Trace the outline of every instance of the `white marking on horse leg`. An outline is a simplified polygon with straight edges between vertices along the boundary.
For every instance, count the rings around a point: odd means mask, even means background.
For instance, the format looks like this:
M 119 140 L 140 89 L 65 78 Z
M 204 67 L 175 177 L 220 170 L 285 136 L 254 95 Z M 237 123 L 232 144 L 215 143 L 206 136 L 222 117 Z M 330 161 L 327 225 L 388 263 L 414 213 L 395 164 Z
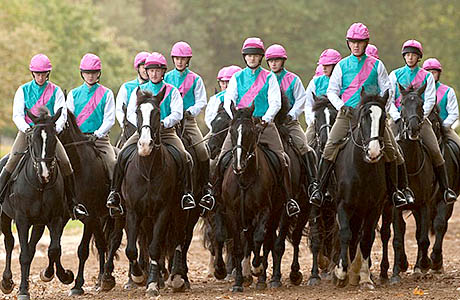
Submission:
M 360 285 L 366 285 L 366 287 L 372 289 L 374 288 L 374 284 L 371 278 L 371 276 L 369 266 L 369 257 L 365 259 L 362 259 L 362 262 L 360 270 Z
M 324 109 L 324 113 L 327 126 L 328 125 L 332 125 L 330 123 L 330 112 L 328 108 L 327 107 Z M 327 132 L 327 136 L 329 136 L 330 131 L 330 127 L 328 126 L 326 128 Z
M 215 268 L 214 266 L 215 256 L 214 257 L 211 253 L 209 256 L 208 269 L 207 268 L 208 276 L 208 277 L 212 277 L 214 276 Z
M 362 261 L 362 257 L 360 248 L 358 247 L 357 251 L 352 263 L 351 264 L 349 270 L 349 284 L 355 286 L 359 284 L 360 280 L 359 272 L 361 267 Z
M 380 119 L 382 116 L 382 109 L 379 107 L 374 105 L 370 107 L 371 115 L 370 113 L 371 121 L 371 129 L 370 138 L 375 138 L 379 136 Z M 377 158 L 380 154 L 381 151 L 380 146 L 380 142 L 377 140 L 372 140 L 369 144 L 369 157 L 372 159 Z
M 182 250 L 181 245 L 179 245 L 176 247 L 176 251 L 180 251 L 181 253 Z
M 47 134 L 45 130 L 41 130 L 41 136 L 43 141 L 42 148 L 41 158 L 44 159 L 45 159 L 46 155 L 46 148 Z M 42 172 L 41 176 L 46 180 L 44 181 L 48 181 L 49 173 L 49 171 L 44 161 L 43 161 L 40 163 L 42 168 Z
M 335 270 L 335 274 L 338 279 L 341 280 L 345 280 L 347 273 L 344 269 L 343 266 L 342 259 L 340 259 L 339 262 L 338 266 L 336 266 Z
M 142 116 L 142 121 L 143 119 L 142 126 L 143 126 L 140 133 L 140 137 L 138 141 L 138 154 L 141 156 L 147 156 L 151 153 L 152 149 L 151 145 L 152 143 L 151 132 L 149 127 L 143 127 L 145 126 L 149 126 L 150 124 L 150 117 L 152 112 L 154 108 L 152 104 L 150 103 L 142 103 L 139 108 L 141 112 Z
M 237 169 L 238 171 L 242 169 L 241 162 L 242 150 L 241 145 L 242 147 L 242 124 L 240 124 L 237 129 L 237 146 L 236 153 Z
M 251 276 L 251 269 L 250 258 L 251 256 L 249 255 L 248 257 L 244 257 L 242 263 L 242 273 L 243 277 L 246 277 Z

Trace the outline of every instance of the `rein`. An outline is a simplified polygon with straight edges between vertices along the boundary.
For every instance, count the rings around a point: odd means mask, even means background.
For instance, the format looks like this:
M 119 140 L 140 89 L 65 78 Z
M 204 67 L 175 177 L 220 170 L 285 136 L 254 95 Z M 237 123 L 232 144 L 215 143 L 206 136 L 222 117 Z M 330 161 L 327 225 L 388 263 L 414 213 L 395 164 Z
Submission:
M 211 133 L 210 137 L 204 138 L 202 140 L 191 145 L 189 146 L 191 147 L 195 147 L 195 146 L 204 142 L 212 138 L 213 137 L 217 136 L 227 131 L 230 127 L 230 126 L 223 129 L 222 130 L 215 133 Z

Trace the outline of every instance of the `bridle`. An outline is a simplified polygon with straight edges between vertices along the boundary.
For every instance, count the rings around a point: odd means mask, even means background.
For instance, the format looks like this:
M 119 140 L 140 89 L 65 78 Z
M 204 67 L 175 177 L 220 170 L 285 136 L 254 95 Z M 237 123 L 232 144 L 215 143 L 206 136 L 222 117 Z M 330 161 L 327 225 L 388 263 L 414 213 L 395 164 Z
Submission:
M 39 167 L 42 162 L 50 164 L 49 169 L 50 174 L 52 174 L 55 168 L 56 164 L 56 156 L 54 155 L 51 157 L 40 157 L 40 155 L 37 156 L 34 150 L 31 135 L 27 135 L 28 143 L 28 148 L 33 165 L 35 171 L 38 177 L 40 178 L 41 174 L 40 173 L 40 169 Z M 54 124 L 35 124 L 34 127 L 34 131 L 35 129 L 36 128 L 40 128 L 53 126 L 54 128 Z
M 237 168 L 233 167 L 233 171 L 235 175 L 239 175 L 243 174 L 246 170 L 247 166 L 247 162 L 254 157 L 255 157 L 256 150 L 260 140 L 260 137 L 263 131 L 260 131 L 257 136 L 255 143 L 253 144 L 252 151 L 250 151 L 245 147 L 242 145 L 234 145 L 232 149 L 233 161 L 235 164 L 236 152 L 239 148 L 240 149 L 246 154 L 244 158 L 242 156 L 241 161 L 242 166 L 241 170 L 236 170 L 236 169 Z

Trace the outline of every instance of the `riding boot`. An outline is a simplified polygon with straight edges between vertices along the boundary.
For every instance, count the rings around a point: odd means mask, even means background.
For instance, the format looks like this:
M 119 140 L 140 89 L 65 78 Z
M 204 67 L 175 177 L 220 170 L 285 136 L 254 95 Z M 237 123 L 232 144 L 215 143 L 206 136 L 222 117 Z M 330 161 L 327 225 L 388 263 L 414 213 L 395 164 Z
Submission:
M 295 215 L 299 213 L 300 211 L 300 207 L 298 203 L 292 198 L 292 194 L 291 177 L 290 173 L 289 168 L 288 166 L 284 166 L 283 169 L 283 185 L 285 194 L 287 199 L 286 206 L 287 215 L 290 217 Z
M 76 198 L 75 187 L 75 178 L 73 173 L 67 176 L 64 176 L 64 187 L 68 210 L 69 210 L 72 217 L 72 219 L 76 219 L 81 220 L 84 218 L 89 216 L 89 214 L 85 206 L 77 202 Z
M 438 181 L 440 188 L 443 192 L 444 197 L 444 201 L 448 204 L 451 204 L 455 202 L 457 197 L 456 193 L 451 189 L 449 188 L 447 170 L 446 172 L 445 164 L 443 164 L 439 166 L 434 168 Z
M 334 166 L 334 162 L 323 158 L 321 158 L 319 169 L 317 175 L 318 178 L 313 181 L 308 190 L 311 191 L 310 202 L 312 204 L 319 207 L 323 204 L 323 195 L 328 184 L 329 178 Z
M 121 207 L 121 187 L 123 180 L 124 177 L 123 170 L 122 166 L 120 166 L 120 161 L 118 161 L 114 169 L 113 177 L 111 185 L 110 192 L 107 199 L 106 206 L 107 208 L 112 209 L 120 209 Z
M 211 185 L 209 181 L 209 162 L 207 159 L 206 161 L 200 162 L 201 166 L 201 168 L 206 184 L 203 188 L 204 190 L 204 194 L 199 203 L 199 206 L 209 211 L 213 209 L 215 205 L 215 199 L 213 195 L 212 194 L 212 190 Z
M 196 206 L 192 193 L 193 189 L 192 172 L 192 161 L 187 161 L 185 165 L 184 180 L 184 194 L 182 197 L 181 202 L 181 206 L 183 210 L 187 210 L 195 208 Z
M 400 164 L 402 165 L 398 165 L 398 185 L 399 189 L 404 195 L 407 204 L 414 204 L 415 200 L 415 196 L 412 190 L 410 189 L 409 184 L 407 171 L 405 163 Z
M 315 155 L 313 151 L 310 151 L 305 154 L 304 154 L 303 158 L 306 166 L 306 175 L 307 183 L 306 181 L 307 186 L 309 186 L 315 181 L 317 173 L 316 164 L 315 165 L 316 160 Z M 308 189 L 308 197 L 310 197 L 311 196 L 310 189 Z
M 398 179 L 399 167 L 397 167 L 393 161 L 385 163 L 386 183 L 387 189 L 387 193 L 393 204 L 397 208 L 403 207 L 408 204 L 406 200 L 403 192 L 398 189 Z
M 11 173 L 4 168 L 3 169 L 0 174 L 0 214 L 1 216 L 2 209 L 2 205 L 4 200 L 7 184 L 11 176 Z

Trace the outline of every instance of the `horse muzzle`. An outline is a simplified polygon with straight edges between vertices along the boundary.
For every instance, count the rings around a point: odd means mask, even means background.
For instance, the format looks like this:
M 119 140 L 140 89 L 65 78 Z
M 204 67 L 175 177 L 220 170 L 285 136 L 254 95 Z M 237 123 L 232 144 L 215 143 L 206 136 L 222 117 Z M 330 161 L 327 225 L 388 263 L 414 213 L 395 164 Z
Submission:
M 138 143 L 138 152 L 139 156 L 146 156 L 150 155 L 153 149 L 153 139 L 149 139 L 151 140 L 139 140 Z

